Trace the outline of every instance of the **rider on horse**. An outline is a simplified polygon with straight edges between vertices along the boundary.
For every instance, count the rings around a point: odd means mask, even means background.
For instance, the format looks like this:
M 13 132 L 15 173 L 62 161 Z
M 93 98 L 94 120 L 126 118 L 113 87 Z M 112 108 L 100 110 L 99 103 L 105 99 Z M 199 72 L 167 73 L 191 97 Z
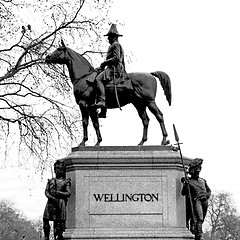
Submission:
M 106 101 L 105 88 L 104 84 L 111 81 L 114 77 L 124 79 L 126 75 L 124 59 L 124 52 L 122 47 L 118 41 L 118 37 L 124 35 L 120 35 L 118 32 L 115 24 L 112 24 L 108 33 L 103 36 L 107 36 L 109 41 L 110 45 L 107 52 L 106 60 L 102 63 L 101 62 L 100 68 L 102 72 L 97 76 L 96 81 L 96 86 L 99 92 L 98 97 L 98 101 L 95 105 L 96 108 L 106 108 Z

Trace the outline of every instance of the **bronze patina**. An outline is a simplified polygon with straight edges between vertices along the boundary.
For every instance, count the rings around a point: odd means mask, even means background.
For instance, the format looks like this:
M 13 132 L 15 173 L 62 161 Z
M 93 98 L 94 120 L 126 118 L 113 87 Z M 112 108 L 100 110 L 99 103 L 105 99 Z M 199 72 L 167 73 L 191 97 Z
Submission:
M 165 145 L 169 144 L 168 135 L 165 126 L 163 115 L 162 113 L 156 104 L 155 100 L 157 88 L 157 83 L 156 78 L 158 78 L 160 82 L 169 105 L 171 105 L 171 84 L 169 76 L 165 73 L 161 71 L 156 71 L 151 73 L 141 72 L 133 72 L 128 74 L 128 78 L 124 82 L 119 81 L 117 88 L 117 99 L 116 96 L 115 85 L 110 83 L 106 87 L 106 108 L 112 109 L 124 106 L 130 103 L 135 107 L 142 121 L 143 127 L 143 134 L 142 139 L 138 145 L 143 145 L 147 140 L 149 120 L 146 110 L 148 108 L 156 118 L 160 125 L 162 132 L 163 139 L 162 137 L 161 145 Z M 94 78 L 98 73 L 98 68 L 96 71 L 89 62 L 80 54 L 65 46 L 65 45 L 62 41 L 62 45 L 51 54 L 46 57 L 46 63 L 65 64 L 67 65 L 70 76 L 72 82 L 75 99 L 80 108 L 82 115 L 83 135 L 83 139 L 79 146 L 85 146 L 85 144 L 88 139 L 88 131 L 89 115 L 91 119 L 96 132 L 97 138 L 96 146 L 100 145 L 102 139 L 99 127 L 99 115 L 96 107 L 95 106 L 96 100 L 99 95 L 98 90 L 95 85 L 90 80 Z
M 107 82 L 115 79 L 115 77 L 118 78 L 124 79 L 127 75 L 126 71 L 125 70 L 124 53 L 123 49 L 121 45 L 118 41 L 118 37 L 123 35 L 118 33 L 118 31 L 115 24 L 112 24 L 108 33 L 103 36 L 107 36 L 110 45 L 107 52 L 106 59 L 105 61 L 101 63 L 100 67 L 101 73 L 97 76 L 96 81 L 96 86 L 99 92 L 98 97 L 98 101 L 95 105 L 95 107 L 100 108 L 105 108 L 105 103 L 106 99 L 105 92 L 105 86 Z
M 54 240 L 63 240 L 63 232 L 65 231 L 66 213 L 66 207 L 68 198 L 70 197 L 71 191 L 70 192 L 71 180 L 68 178 L 66 178 L 66 167 L 64 161 L 60 160 L 57 160 L 54 165 L 54 170 L 57 177 L 48 180 L 47 185 L 45 190 L 45 194 L 48 199 L 44 212 L 43 217 L 43 224 L 44 234 L 45 240 L 49 240 L 50 230 L 50 226 L 49 221 L 53 221 L 54 235 Z
M 197 158 L 190 163 L 188 172 L 192 176 L 189 178 L 182 178 L 183 186 L 181 194 L 186 197 L 186 208 L 187 226 L 195 236 L 195 240 L 202 240 L 202 225 L 204 221 L 207 212 L 208 206 L 208 200 L 211 195 L 211 191 L 205 179 L 198 177 L 201 170 L 203 159 Z M 192 214 L 190 203 L 192 200 L 194 214 Z M 190 194 L 189 196 L 188 186 L 190 190 Z

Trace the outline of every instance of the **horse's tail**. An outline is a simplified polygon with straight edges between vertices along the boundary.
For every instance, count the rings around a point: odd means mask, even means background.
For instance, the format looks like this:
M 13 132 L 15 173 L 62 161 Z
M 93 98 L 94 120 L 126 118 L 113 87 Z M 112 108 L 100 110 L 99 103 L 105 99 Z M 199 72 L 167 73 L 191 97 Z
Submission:
M 151 72 L 151 74 L 159 79 L 162 87 L 164 91 L 164 93 L 169 104 L 170 106 L 171 104 L 172 97 L 171 88 L 171 82 L 169 76 L 165 73 L 161 71 L 154 71 L 156 72 Z

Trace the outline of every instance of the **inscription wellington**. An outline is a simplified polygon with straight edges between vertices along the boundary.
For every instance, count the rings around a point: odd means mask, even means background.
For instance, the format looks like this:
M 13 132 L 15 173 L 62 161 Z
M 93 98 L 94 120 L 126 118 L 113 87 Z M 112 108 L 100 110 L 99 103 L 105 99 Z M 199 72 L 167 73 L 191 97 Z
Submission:
M 118 194 L 119 193 L 113 194 L 108 194 L 104 193 L 102 194 L 96 193 L 98 194 L 93 194 L 94 198 L 97 202 L 150 202 L 159 201 L 159 193 L 143 193 L 125 194 L 126 193 Z

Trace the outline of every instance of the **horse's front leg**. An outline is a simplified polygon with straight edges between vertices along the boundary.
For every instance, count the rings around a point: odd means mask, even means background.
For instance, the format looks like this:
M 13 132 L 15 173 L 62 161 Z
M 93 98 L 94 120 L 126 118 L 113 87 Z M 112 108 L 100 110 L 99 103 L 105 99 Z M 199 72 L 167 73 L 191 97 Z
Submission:
M 94 128 L 97 136 L 97 141 L 95 145 L 95 146 L 99 146 L 102 140 L 101 134 L 100 131 L 99 123 L 98 114 L 96 108 L 92 108 L 90 111 L 90 115 L 93 125 Z
M 83 139 L 81 143 L 80 142 L 79 146 L 85 146 L 85 144 L 88 140 L 88 133 L 89 117 L 89 111 L 86 107 L 86 104 L 84 104 L 80 102 L 79 104 L 82 116 L 82 120 L 83 134 Z
M 142 118 L 143 128 L 143 134 L 141 142 L 138 144 L 139 146 L 144 144 L 147 140 L 148 132 L 149 121 L 149 117 L 147 116 L 146 112 L 145 112 L 142 117 L 140 116 Z

